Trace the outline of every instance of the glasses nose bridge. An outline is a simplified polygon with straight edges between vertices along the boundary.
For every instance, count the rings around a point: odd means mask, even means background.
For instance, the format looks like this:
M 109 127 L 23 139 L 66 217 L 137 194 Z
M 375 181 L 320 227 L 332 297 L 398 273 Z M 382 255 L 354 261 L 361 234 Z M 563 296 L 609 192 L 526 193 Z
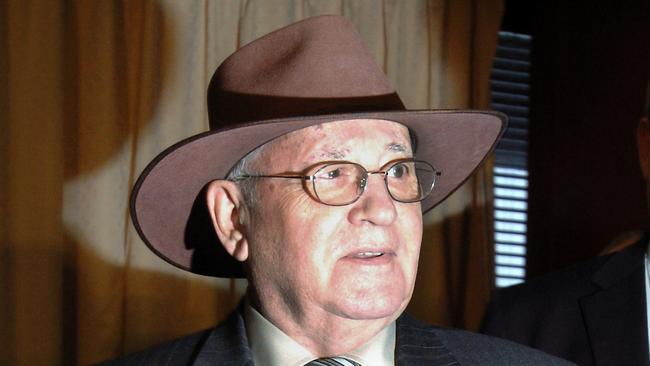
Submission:
M 383 176 L 384 181 L 386 180 L 387 172 L 386 170 L 382 170 L 370 171 L 364 169 L 365 171 L 365 179 L 367 180 L 370 175 L 377 175 L 379 174 Z
M 359 195 L 359 198 L 364 194 L 366 189 L 368 185 L 368 180 L 371 175 L 382 175 L 383 181 L 384 181 L 384 185 L 390 197 L 392 198 L 392 194 L 391 194 L 388 186 L 387 175 L 387 170 L 381 170 L 369 171 L 362 167 L 363 169 L 363 175 L 361 180 L 362 184 L 362 189 Z

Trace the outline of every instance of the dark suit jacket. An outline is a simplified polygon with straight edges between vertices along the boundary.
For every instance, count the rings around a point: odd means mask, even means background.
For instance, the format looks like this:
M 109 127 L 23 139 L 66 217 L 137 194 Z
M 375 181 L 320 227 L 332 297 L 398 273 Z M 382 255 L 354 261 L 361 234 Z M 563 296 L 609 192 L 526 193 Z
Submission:
M 396 365 L 515 365 L 570 365 L 570 363 L 529 348 L 495 338 L 458 330 L 453 330 L 427 326 L 403 314 L 397 321 L 395 360 Z M 243 318 L 240 311 L 235 311 L 226 321 L 215 328 L 194 334 L 142 352 L 103 364 L 104 365 L 195 365 L 199 366 L 216 365 L 253 365 L 251 351 L 248 345 Z
M 494 293 L 483 323 L 482 331 L 487 334 L 515 341 L 573 361 L 580 365 L 624 365 L 649 366 L 646 309 L 644 259 L 647 237 L 636 244 L 612 255 L 597 257 L 576 266 L 512 287 L 498 290 Z

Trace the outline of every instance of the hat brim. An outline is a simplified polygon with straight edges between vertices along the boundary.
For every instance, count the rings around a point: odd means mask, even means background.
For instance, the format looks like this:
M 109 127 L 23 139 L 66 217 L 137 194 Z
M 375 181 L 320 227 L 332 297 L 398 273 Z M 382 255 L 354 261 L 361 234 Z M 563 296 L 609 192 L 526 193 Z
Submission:
M 218 179 L 224 179 L 233 166 L 246 154 L 265 143 L 290 132 L 314 125 L 341 120 L 378 119 L 393 121 L 407 126 L 415 136 L 417 143 L 416 157 L 429 162 L 442 173 L 432 194 L 422 202 L 422 212 L 427 212 L 447 197 L 464 182 L 481 163 L 493 148 L 506 127 L 506 116 L 498 112 L 465 110 L 386 111 L 289 118 L 261 121 L 203 133 L 188 138 L 170 147 L 157 156 L 145 169 L 135 184 L 131 197 L 131 216 L 135 227 L 140 236 L 153 252 L 174 266 L 198 274 L 219 277 L 244 277 L 242 266 L 225 251 L 215 233 L 205 204 L 204 189 L 208 182 Z

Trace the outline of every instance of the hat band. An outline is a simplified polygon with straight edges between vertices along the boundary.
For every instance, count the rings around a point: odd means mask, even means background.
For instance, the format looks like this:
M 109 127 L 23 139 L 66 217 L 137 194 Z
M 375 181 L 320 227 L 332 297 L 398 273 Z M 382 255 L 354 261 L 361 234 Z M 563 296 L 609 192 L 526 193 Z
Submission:
M 405 107 L 397 93 L 370 96 L 335 98 L 313 98 L 285 97 L 243 94 L 223 91 L 219 91 L 209 95 L 208 110 L 211 130 L 237 124 L 271 119 L 299 117 L 321 115 L 397 110 L 398 111 L 405 110 Z

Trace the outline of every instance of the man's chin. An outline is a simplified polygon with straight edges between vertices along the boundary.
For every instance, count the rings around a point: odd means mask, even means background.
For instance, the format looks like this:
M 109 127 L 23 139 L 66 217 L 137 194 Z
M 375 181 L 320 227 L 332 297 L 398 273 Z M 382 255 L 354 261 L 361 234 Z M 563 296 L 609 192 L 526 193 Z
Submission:
M 338 305 L 336 311 L 341 317 L 353 320 L 379 320 L 383 319 L 389 322 L 397 318 L 404 310 L 409 301 L 398 302 L 400 301 L 383 301 L 365 301 L 357 303 L 353 301 Z

